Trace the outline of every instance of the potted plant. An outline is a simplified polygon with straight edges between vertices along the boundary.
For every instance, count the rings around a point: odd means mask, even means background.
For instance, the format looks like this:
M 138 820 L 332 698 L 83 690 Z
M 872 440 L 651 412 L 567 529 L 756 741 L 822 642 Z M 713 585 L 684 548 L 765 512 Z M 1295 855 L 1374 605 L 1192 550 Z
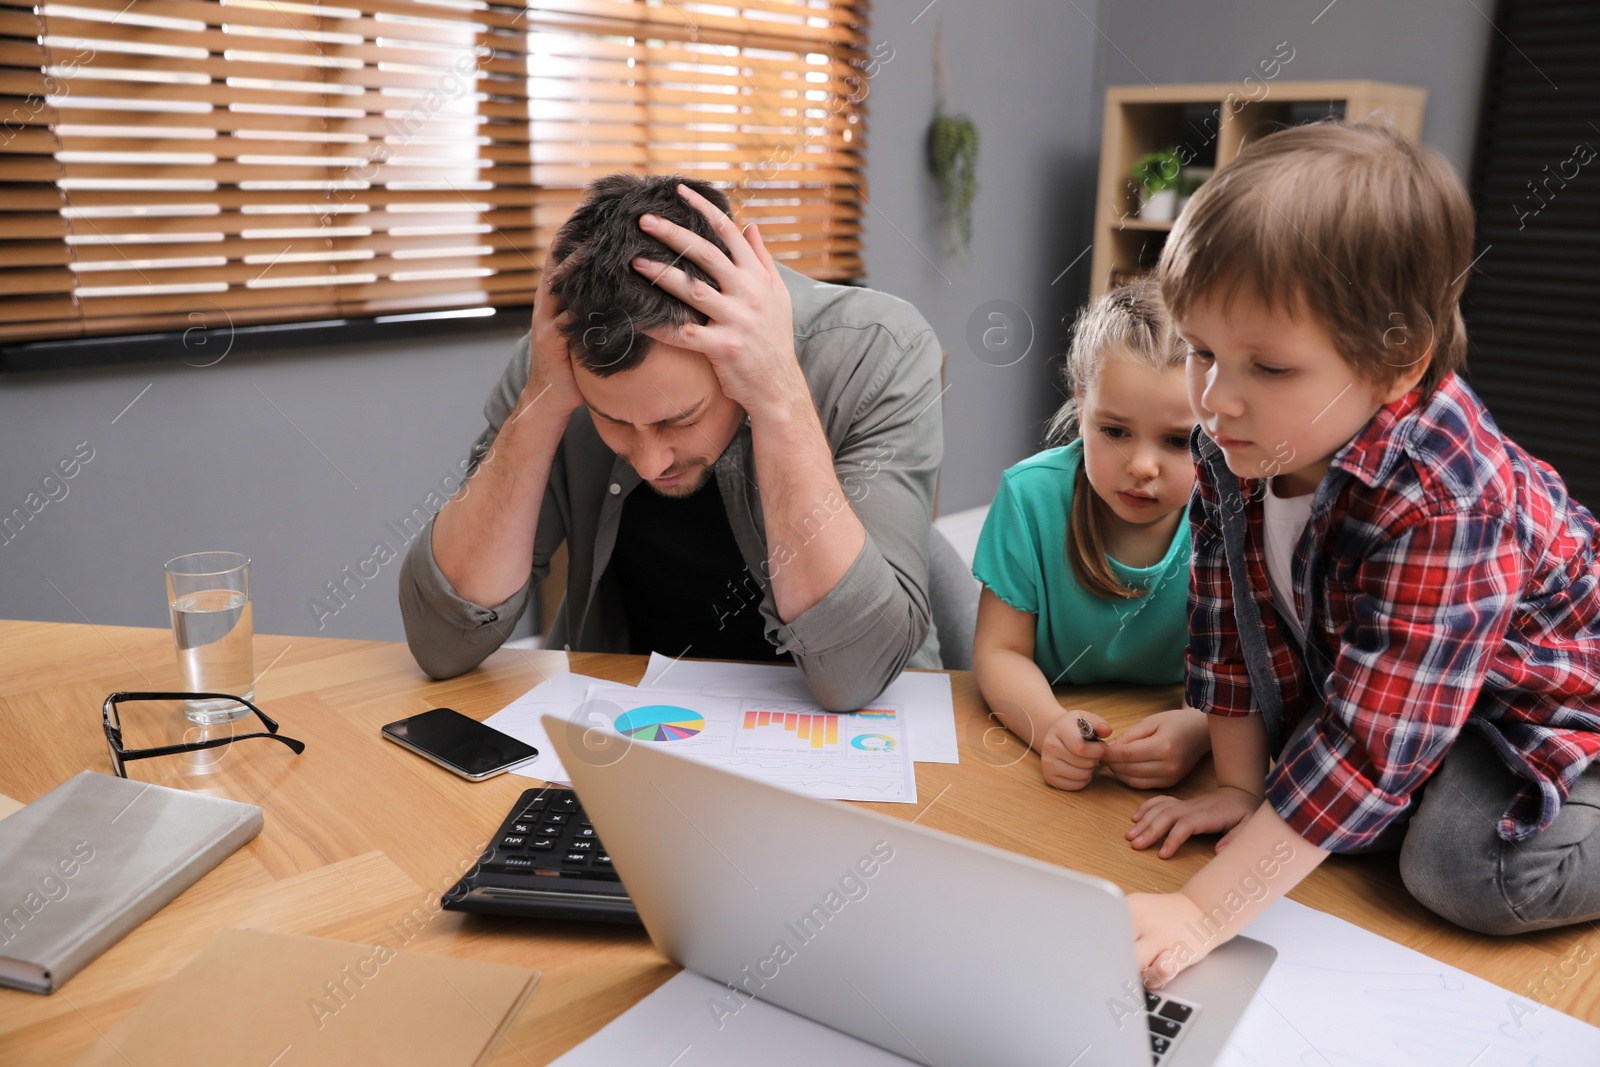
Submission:
M 1182 165 L 1175 148 L 1148 153 L 1139 159 L 1130 171 L 1130 176 L 1140 192 L 1139 218 L 1149 221 L 1171 221 L 1176 215 L 1177 188 Z
M 1180 214 L 1187 202 L 1204 182 L 1214 176 L 1215 167 L 1187 166 L 1181 170 L 1176 188 L 1177 194 L 1176 212 Z

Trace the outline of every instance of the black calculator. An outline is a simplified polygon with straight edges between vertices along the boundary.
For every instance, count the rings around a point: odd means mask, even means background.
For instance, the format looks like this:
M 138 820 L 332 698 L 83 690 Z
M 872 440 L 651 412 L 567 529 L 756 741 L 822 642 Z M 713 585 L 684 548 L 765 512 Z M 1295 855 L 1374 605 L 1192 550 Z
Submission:
M 475 869 L 455 884 L 440 901 L 445 909 L 497 915 L 633 923 L 639 923 L 638 913 L 573 789 L 544 787 L 527 790 L 520 796 L 497 831 Z

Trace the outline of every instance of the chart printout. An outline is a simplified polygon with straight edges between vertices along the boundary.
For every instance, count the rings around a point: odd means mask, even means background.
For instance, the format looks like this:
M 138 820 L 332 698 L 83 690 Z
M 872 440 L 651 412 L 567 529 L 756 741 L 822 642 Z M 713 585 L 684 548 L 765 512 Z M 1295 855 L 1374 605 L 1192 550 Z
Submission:
M 855 712 L 835 713 L 809 701 L 708 696 L 700 693 L 598 684 L 591 686 L 579 714 L 583 721 L 706 763 L 825 799 L 916 803 L 915 775 L 901 707 L 880 703 Z

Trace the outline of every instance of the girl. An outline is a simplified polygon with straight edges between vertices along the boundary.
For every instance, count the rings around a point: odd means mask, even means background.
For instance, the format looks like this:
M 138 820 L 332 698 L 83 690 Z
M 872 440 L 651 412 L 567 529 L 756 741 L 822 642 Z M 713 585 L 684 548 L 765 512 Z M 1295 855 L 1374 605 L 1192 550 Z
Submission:
M 1005 726 L 1040 752 L 1044 781 L 1057 788 L 1075 790 L 1087 785 L 1102 760 L 1124 784 L 1156 789 L 1178 782 L 1210 747 L 1205 715 L 1188 707 L 1153 714 L 1112 742 L 1110 724 L 1090 711 L 1064 710 L 1051 691 L 1054 685 L 1107 683 L 1169 684 L 1183 681 L 1190 538 L 1186 510 L 1195 476 L 1188 443 L 1194 423 L 1185 389 L 1185 349 L 1174 333 L 1154 282 L 1140 282 L 1112 290 L 1081 312 L 1062 374 L 1071 397 L 1051 420 L 1046 439 L 1071 443 L 1043 451 L 1005 471 L 980 538 L 972 570 L 983 584 L 974 644 L 974 666 L 981 693 Z

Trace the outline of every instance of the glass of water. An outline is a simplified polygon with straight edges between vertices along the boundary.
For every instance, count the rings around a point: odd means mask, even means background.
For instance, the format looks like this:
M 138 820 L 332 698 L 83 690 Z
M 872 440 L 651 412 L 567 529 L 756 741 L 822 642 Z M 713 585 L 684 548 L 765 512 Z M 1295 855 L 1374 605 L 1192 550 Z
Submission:
M 185 689 L 192 692 L 226 693 L 248 699 L 254 698 L 253 630 L 249 575 L 250 559 L 235 552 L 212 551 L 181 555 L 164 564 L 173 633 Z M 191 722 L 204 725 L 228 722 L 249 715 L 249 710 L 237 702 L 217 700 L 186 700 L 185 714 Z

